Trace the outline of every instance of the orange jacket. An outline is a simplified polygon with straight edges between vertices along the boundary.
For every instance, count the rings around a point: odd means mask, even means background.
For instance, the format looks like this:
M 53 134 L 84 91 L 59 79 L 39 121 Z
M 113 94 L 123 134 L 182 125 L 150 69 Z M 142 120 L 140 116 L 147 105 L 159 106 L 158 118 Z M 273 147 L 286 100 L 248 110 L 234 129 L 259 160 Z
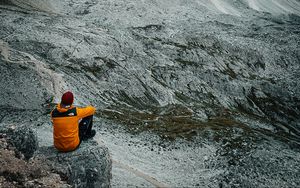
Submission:
M 86 108 L 81 108 L 72 106 L 67 108 L 63 108 L 59 103 L 51 113 L 51 117 L 53 125 L 53 131 L 54 145 L 58 150 L 66 152 L 69 151 L 76 149 L 80 142 L 79 137 L 79 122 L 82 118 L 93 115 L 94 114 L 96 109 L 94 107 L 90 106 L 84 107 Z

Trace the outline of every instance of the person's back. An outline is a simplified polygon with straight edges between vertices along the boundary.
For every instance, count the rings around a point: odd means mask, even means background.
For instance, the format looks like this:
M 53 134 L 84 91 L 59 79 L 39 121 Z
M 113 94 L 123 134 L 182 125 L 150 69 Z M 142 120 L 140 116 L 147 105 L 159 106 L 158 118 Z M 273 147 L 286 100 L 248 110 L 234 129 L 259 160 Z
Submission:
M 51 117 L 53 125 L 53 130 L 54 146 L 59 150 L 65 152 L 75 150 L 79 146 L 82 139 L 87 138 L 93 137 L 95 135 L 95 131 L 91 129 L 92 127 L 92 116 L 95 112 L 95 108 L 91 106 L 84 108 L 75 107 L 71 104 L 73 104 L 73 95 L 71 92 L 67 92 L 62 96 L 62 100 L 51 113 Z

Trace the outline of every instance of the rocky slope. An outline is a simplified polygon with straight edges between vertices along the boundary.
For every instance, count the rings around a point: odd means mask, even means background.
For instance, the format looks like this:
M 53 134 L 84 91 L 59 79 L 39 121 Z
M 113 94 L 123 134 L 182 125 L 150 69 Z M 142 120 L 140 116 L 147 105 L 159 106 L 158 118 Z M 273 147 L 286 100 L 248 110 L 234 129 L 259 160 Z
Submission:
M 38 137 L 33 129 L 27 126 L 23 125 L 1 124 L 0 129 L 0 162 L 1 166 L 0 173 L 0 186 L 3 187 L 72 187 L 87 187 L 91 188 L 96 187 L 111 187 L 110 183 L 111 177 L 111 159 L 107 147 L 98 145 L 96 141 L 87 141 L 82 143 L 80 148 L 73 152 L 65 153 L 58 152 L 53 146 L 49 147 L 38 147 Z
M 0 118 L 4 121 L 36 122 L 40 117 L 44 120 L 53 103 L 58 102 L 63 91 L 71 90 L 75 93 L 77 105 L 93 104 L 99 109 L 97 116 L 102 121 L 109 119 L 116 124 L 125 126 L 127 131 L 134 135 L 148 133 L 154 137 L 158 135 L 162 142 L 176 141 L 180 138 L 189 140 L 199 148 L 203 142 L 215 148 L 216 158 L 212 157 L 212 161 L 221 160 L 220 165 L 228 173 L 212 176 L 217 185 L 249 184 L 260 174 L 263 179 L 252 185 L 265 186 L 277 185 L 288 186 L 299 183 L 299 172 L 292 176 L 277 174 L 273 176 L 268 175 L 275 168 L 280 172 L 299 170 L 299 153 L 300 119 L 299 44 L 300 4 L 298 0 L 280 1 L 268 1 L 244 0 L 240 1 L 212 0 L 186 1 L 182 0 L 148 1 L 125 0 L 101 1 L 95 0 L 33 1 L 19 1 L 13 0 L 0 2 L 0 47 L 1 109 Z M 274 163 L 258 163 L 258 166 L 253 165 L 258 157 L 267 161 L 268 157 L 274 159 Z M 166 177 L 163 181 L 175 186 L 180 183 Z M 196 179 L 189 178 L 184 185 L 196 185 Z M 270 184 L 274 176 L 286 178 L 283 182 L 277 181 Z M 207 186 L 211 179 L 204 179 L 202 186 Z M 285 153 L 276 158 L 282 149 Z M 113 155 L 118 155 L 117 146 Z M 111 137 L 102 135 L 109 141 Z M 191 174 L 200 173 L 195 170 Z M 250 177 L 246 182 L 245 177 Z
M 0 173 L 0 187 L 29 187 L 57 187 L 55 188 L 64 187 L 72 187 L 67 182 L 63 181 L 58 173 L 53 171 L 49 165 L 45 164 L 45 160 L 42 159 L 32 158 L 34 152 L 37 148 L 37 138 L 35 134 L 30 129 L 26 128 L 17 128 L 11 125 L 5 128 L 1 127 L 0 134 L 0 162 L 1 166 Z

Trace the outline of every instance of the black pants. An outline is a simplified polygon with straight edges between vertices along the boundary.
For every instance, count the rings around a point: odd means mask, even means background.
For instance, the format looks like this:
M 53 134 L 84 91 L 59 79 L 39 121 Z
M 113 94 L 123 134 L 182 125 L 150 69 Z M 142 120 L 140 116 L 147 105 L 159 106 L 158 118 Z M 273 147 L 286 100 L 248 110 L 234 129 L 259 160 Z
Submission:
M 83 118 L 79 124 L 79 134 L 80 142 L 87 136 L 91 134 L 92 127 L 93 123 L 93 116 L 88 116 L 84 118 Z

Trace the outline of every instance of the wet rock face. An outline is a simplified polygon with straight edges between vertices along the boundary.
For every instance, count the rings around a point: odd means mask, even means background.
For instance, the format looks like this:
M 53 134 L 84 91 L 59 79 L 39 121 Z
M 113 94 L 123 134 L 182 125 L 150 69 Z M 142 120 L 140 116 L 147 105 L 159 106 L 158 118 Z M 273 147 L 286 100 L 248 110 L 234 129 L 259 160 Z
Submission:
M 83 142 L 79 148 L 73 152 L 63 153 L 58 152 L 54 147 L 44 147 L 40 148 L 38 152 L 35 156 L 35 158 L 45 158 L 50 161 L 46 162 L 53 168 L 70 184 L 76 187 L 84 187 L 93 188 L 102 187 L 100 188 L 110 187 L 111 175 L 112 162 L 107 148 L 103 146 L 99 146 L 95 141 L 90 141 L 88 142 Z

